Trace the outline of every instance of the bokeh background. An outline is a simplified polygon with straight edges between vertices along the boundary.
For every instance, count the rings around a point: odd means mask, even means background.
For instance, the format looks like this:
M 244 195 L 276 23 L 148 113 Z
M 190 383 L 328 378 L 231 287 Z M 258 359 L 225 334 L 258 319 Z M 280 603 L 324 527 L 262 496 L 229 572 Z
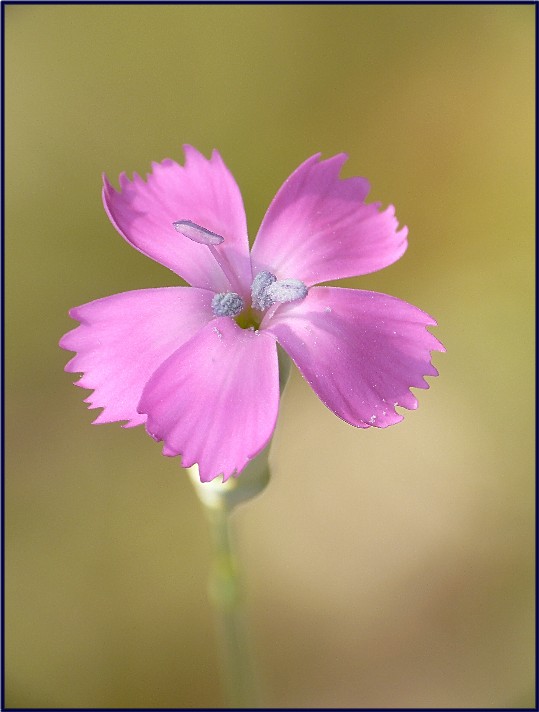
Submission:
M 271 457 L 274 478 L 264 494 L 233 515 L 243 565 L 252 635 L 262 679 L 261 705 L 317 707 L 533 707 L 533 522 L 534 6 L 410 6 L 81 6 L 8 6 L 6 10 L 6 361 L 7 383 L 6 572 L 6 703 L 14 707 L 210 707 L 223 705 L 212 615 L 205 592 L 211 546 L 204 515 L 178 459 L 167 459 L 142 429 L 89 425 L 95 416 L 62 368 L 70 356 L 56 345 L 61 335 L 75 325 L 67 316 L 69 307 L 124 290 L 178 284 L 176 276 L 129 247 L 109 224 L 100 199 L 100 173 L 147 172 L 152 160 L 183 159 L 181 144 L 190 142 L 206 154 L 218 147 L 242 189 L 252 238 L 276 189 L 297 165 L 314 152 L 350 154 L 343 175 L 365 175 L 372 181 L 372 199 L 395 204 L 401 223 L 409 225 L 410 248 L 399 262 L 379 273 L 348 281 L 346 285 L 389 293 L 419 306 L 439 319 L 436 333 L 448 350 L 433 357 L 441 375 L 419 394 L 420 408 L 389 430 L 355 430 L 330 413 L 295 372 L 285 392 Z

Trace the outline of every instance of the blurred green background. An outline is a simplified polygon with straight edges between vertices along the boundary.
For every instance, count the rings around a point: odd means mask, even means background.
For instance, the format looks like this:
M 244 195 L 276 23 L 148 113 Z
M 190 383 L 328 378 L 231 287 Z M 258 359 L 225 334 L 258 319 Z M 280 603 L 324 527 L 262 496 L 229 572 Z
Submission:
M 400 222 L 409 226 L 410 249 L 396 265 L 346 284 L 396 295 L 435 315 L 447 353 L 433 358 L 442 375 L 419 395 L 420 409 L 389 430 L 355 430 L 326 410 L 295 371 L 284 396 L 272 452 L 273 480 L 264 494 L 235 514 L 236 532 L 244 566 L 253 639 L 262 676 L 262 705 L 318 707 L 509 707 L 533 705 L 533 524 L 534 6 L 179 6 L 10 6 L 6 7 L 6 234 L 7 340 L 6 690 L 8 707 L 198 707 L 222 705 L 213 621 L 206 594 L 210 546 L 204 515 L 178 459 L 167 459 L 142 429 L 89 425 L 98 412 L 85 410 L 85 394 L 62 369 L 69 357 L 56 343 L 75 324 L 66 316 L 69 307 L 124 290 L 178 284 L 176 276 L 129 247 L 109 224 L 100 199 L 100 173 L 147 172 L 152 160 L 183 159 L 181 144 L 190 142 L 206 154 L 218 147 L 242 189 L 252 236 L 281 181 L 310 154 L 348 152 L 344 175 L 364 175 L 372 181 L 372 199 L 395 204 Z

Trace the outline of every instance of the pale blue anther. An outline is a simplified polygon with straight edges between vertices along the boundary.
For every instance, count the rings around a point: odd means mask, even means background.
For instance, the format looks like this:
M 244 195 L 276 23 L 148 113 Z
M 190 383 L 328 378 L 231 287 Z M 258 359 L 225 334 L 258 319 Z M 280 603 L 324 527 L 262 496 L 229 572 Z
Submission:
M 302 281 L 295 279 L 284 279 L 286 280 L 276 281 L 269 285 L 265 293 L 266 297 L 271 299 L 275 303 L 287 303 L 303 299 L 307 296 L 308 290 L 306 286 Z
M 277 277 L 268 271 L 261 271 L 255 278 L 252 284 L 251 288 L 252 304 L 253 308 L 263 311 L 271 306 L 273 302 L 271 298 L 267 296 L 267 290 L 270 285 L 277 281 Z
M 224 242 L 224 238 L 221 236 L 189 220 L 180 220 L 172 223 L 175 229 L 181 234 L 195 242 L 209 246 L 214 245 L 218 245 Z
M 236 317 L 244 308 L 244 303 L 242 298 L 236 292 L 216 293 L 212 300 L 212 308 L 213 312 L 216 317 Z

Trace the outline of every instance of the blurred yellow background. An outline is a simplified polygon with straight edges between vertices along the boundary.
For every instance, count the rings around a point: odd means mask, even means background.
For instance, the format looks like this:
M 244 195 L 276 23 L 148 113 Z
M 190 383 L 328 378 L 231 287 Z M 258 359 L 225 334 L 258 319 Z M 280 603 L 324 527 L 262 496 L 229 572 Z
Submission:
M 67 317 L 69 307 L 125 290 L 178 284 L 176 276 L 128 246 L 109 223 L 100 200 L 100 173 L 148 172 L 151 160 L 183 159 L 181 144 L 191 143 L 207 155 L 216 146 L 242 188 L 252 239 L 267 206 L 282 181 L 310 154 L 348 152 L 344 175 L 365 175 L 373 185 L 371 199 L 395 204 L 400 222 L 409 226 L 409 250 L 399 262 L 381 272 L 345 283 L 398 296 L 434 315 L 447 353 L 433 356 L 440 374 L 402 423 L 386 430 L 354 430 L 327 410 L 295 371 L 284 395 L 272 452 L 273 480 L 264 494 L 234 514 L 265 707 L 512 707 L 533 705 L 533 520 L 534 10 L 531 6 L 300 6 L 10 6 L 6 7 L 6 362 L 7 380 L 6 703 L 15 707 L 209 707 L 222 705 L 213 622 L 206 594 L 210 547 L 204 515 L 178 459 L 167 459 L 142 429 L 89 425 L 98 412 L 84 410 L 85 391 L 73 387 L 57 339 L 76 324 Z

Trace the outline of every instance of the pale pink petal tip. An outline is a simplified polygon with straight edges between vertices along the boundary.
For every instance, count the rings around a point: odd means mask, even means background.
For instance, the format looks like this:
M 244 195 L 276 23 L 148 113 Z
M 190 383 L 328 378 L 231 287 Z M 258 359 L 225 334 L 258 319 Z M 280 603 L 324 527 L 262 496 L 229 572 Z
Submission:
M 417 400 L 409 388 L 429 388 L 424 376 L 436 376 L 438 372 L 431 362 L 431 351 L 445 351 L 443 345 L 425 328 L 435 323 L 431 317 L 415 307 L 393 297 L 373 292 L 327 287 L 313 287 L 302 302 L 284 305 L 263 325 L 273 334 L 295 362 L 303 375 L 324 404 L 345 421 L 357 427 L 386 427 L 402 420 L 403 416 L 394 409 L 399 406 L 412 410 L 417 408 Z
M 386 267 L 400 258 L 406 249 L 407 228 L 399 229 L 393 205 L 380 212 L 380 203 L 367 204 L 365 200 L 370 189 L 369 182 L 363 177 L 340 178 L 339 173 L 347 157 L 344 153 L 319 162 L 319 154 L 305 161 L 284 183 L 273 200 L 264 218 L 252 250 L 252 256 L 254 273 L 269 269 L 281 279 L 292 277 L 302 280 L 309 286 L 326 281 L 366 274 Z
M 74 385 L 94 391 L 85 400 L 90 409 L 104 408 L 93 423 L 98 424 L 127 420 L 125 427 L 133 427 L 146 422 L 146 415 L 137 412 L 137 405 L 145 385 L 155 370 L 183 343 L 213 318 L 210 292 L 193 288 L 175 287 L 140 290 L 123 293 L 97 300 L 70 310 L 70 316 L 81 323 L 78 327 L 64 335 L 60 341 L 61 348 L 77 353 L 65 367 L 66 372 L 83 374 Z
M 220 250 L 230 264 L 237 282 L 234 291 L 247 292 L 251 281 L 251 270 L 246 220 L 241 194 L 233 177 L 222 160 L 208 159 L 194 149 L 187 147 L 184 167 L 169 159 L 153 164 L 145 182 L 136 172 L 131 182 L 124 172 L 119 177 L 120 190 L 116 191 L 106 176 L 103 176 L 103 201 L 106 212 L 117 231 L 137 250 L 172 270 L 193 286 L 225 292 L 230 287 L 229 280 L 220 267 L 204 248 L 176 232 L 172 224 L 177 221 L 189 221 L 214 234 L 225 238 Z
M 146 429 L 155 440 L 164 441 L 163 455 L 181 455 L 183 468 L 198 464 L 201 481 L 209 481 L 221 475 L 224 480 L 241 472 L 250 460 L 264 448 L 272 436 L 277 416 L 279 396 L 277 355 L 275 340 L 270 335 L 240 328 L 229 318 L 221 317 L 208 324 L 158 368 L 145 387 L 138 408 L 139 412 L 148 415 Z

